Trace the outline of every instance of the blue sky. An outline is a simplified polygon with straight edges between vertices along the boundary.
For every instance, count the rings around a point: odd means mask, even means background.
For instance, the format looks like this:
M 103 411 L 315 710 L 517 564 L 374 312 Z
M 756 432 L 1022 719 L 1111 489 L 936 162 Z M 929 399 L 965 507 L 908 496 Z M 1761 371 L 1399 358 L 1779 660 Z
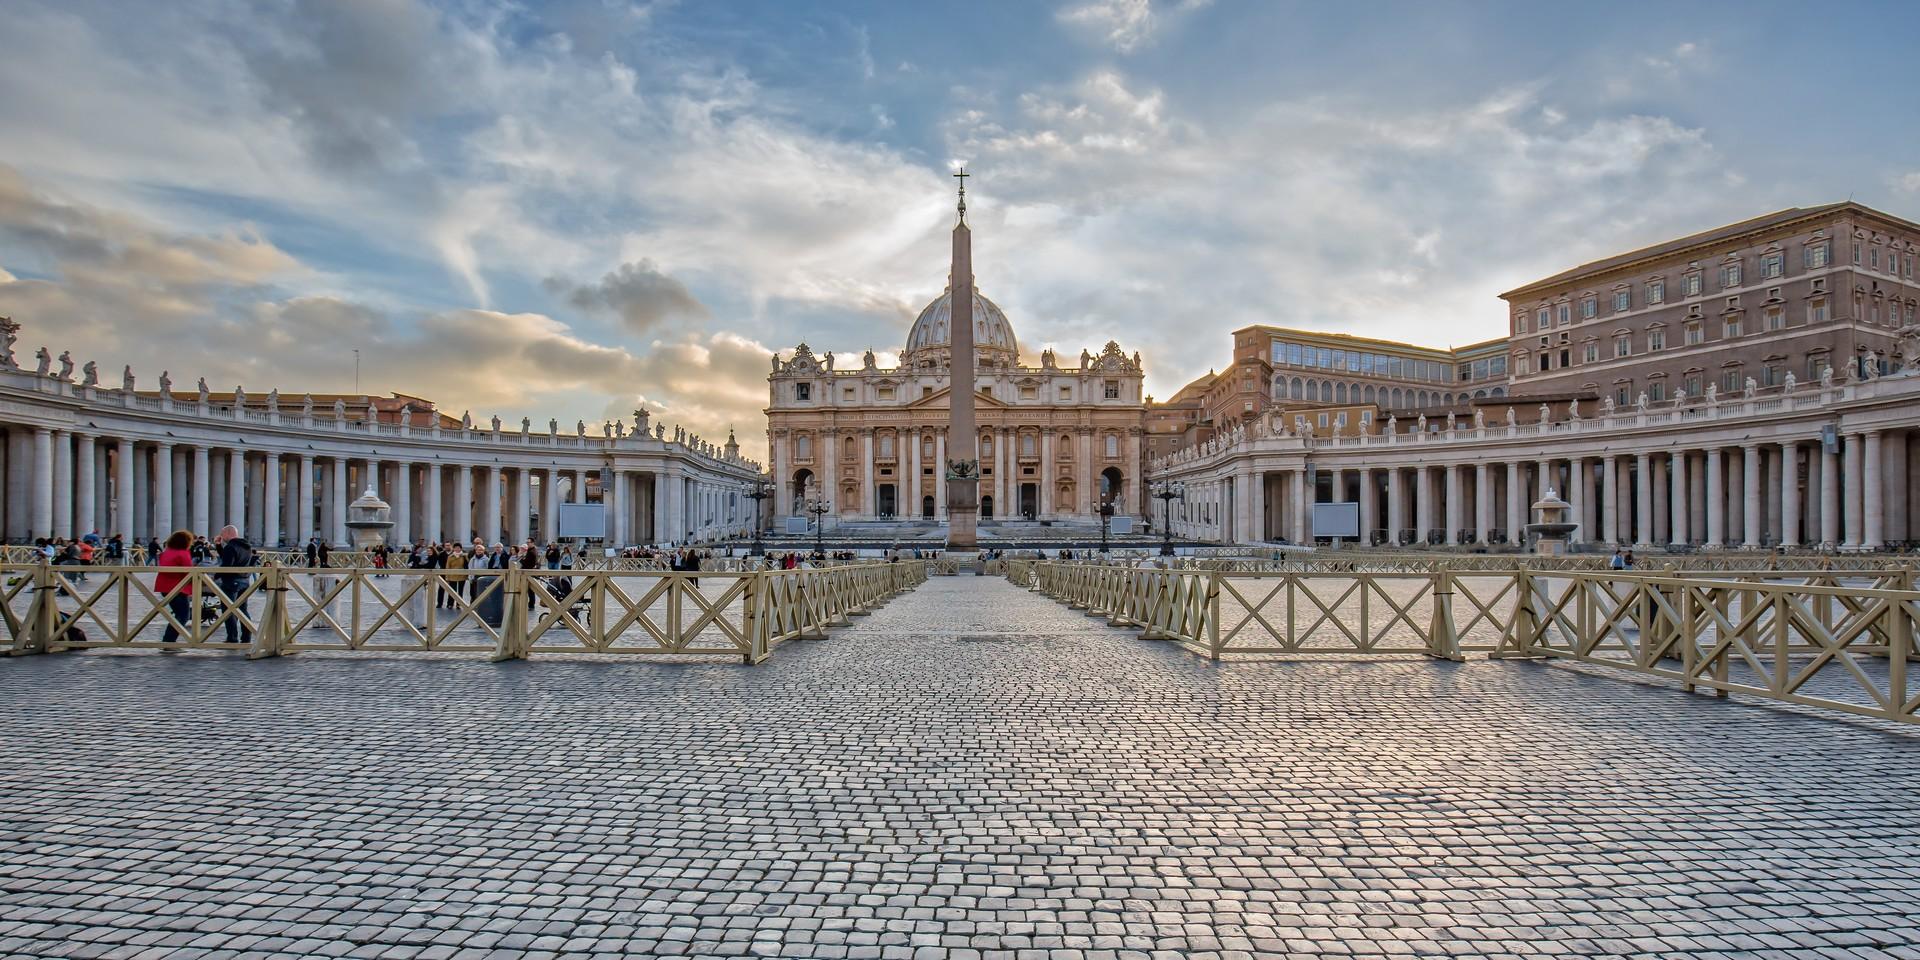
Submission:
M 1357 5 L 1121 0 L 956 5 L 454 0 L 178 0 L 168 3 L 0 0 L 0 311 L 26 324 L 25 339 L 153 377 L 319 392 L 351 387 L 353 348 L 362 350 L 365 389 L 416 393 L 475 416 L 596 421 L 640 405 L 713 438 L 732 426 L 759 449 L 768 354 L 806 339 L 815 349 L 897 351 L 913 314 L 943 286 L 953 160 L 970 163 L 978 281 L 1007 310 L 1027 354 L 1120 343 L 1146 357 L 1150 389 L 1163 395 L 1227 357 L 1230 329 L 1262 321 L 1447 345 L 1500 334 L 1499 290 L 1607 253 L 1775 209 L 1852 197 L 1899 215 L 1920 218 L 1920 136 L 1908 68 L 1920 24 L 1911 4 L 1646 4 L 1430 3 Z

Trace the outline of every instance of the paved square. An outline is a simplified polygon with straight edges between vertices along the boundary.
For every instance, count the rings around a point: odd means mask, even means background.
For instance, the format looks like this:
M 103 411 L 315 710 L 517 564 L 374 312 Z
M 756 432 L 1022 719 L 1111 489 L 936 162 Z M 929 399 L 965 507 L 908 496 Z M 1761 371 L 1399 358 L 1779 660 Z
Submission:
M 1535 663 L 1207 663 L 993 580 L 939 578 L 827 640 L 786 645 L 763 666 L 554 659 L 499 665 L 450 656 L 313 655 L 250 663 L 222 655 L 70 654 L 0 661 L 0 955 L 46 957 L 547 957 L 682 956 L 1046 958 L 1499 955 L 1920 957 L 1920 738 L 1858 721 L 1737 704 Z

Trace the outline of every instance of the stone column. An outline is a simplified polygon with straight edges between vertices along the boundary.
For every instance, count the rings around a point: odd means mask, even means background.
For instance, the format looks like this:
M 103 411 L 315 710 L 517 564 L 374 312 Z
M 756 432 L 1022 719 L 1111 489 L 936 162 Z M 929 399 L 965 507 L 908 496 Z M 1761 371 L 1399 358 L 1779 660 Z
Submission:
M 1840 454 L 1825 450 L 1824 445 L 1815 451 L 1820 460 L 1820 545 L 1822 549 L 1831 550 L 1838 546 L 1841 539 L 1839 472 Z
M 1400 534 L 1405 526 L 1404 506 L 1403 471 L 1398 467 L 1391 467 L 1387 469 L 1388 486 L 1387 499 L 1388 529 L 1388 544 L 1398 546 Z
M 55 473 L 53 431 L 45 427 L 33 430 L 33 483 L 31 501 L 31 521 L 30 538 L 35 539 L 49 537 L 53 532 Z
M 350 546 L 346 525 L 348 504 L 358 496 L 350 488 L 348 480 L 348 462 L 344 456 L 334 456 L 332 463 L 332 488 L 329 495 L 331 510 L 327 538 L 330 543 L 340 546 Z
M 1493 484 L 1490 464 L 1482 460 L 1475 465 L 1475 514 L 1476 542 L 1482 545 L 1487 544 L 1491 533 L 1494 515 Z
M 466 545 L 471 542 L 476 532 L 474 522 L 473 467 L 469 464 L 452 464 L 453 483 L 452 527 L 449 538 Z
M 96 436 L 85 433 L 75 433 L 75 488 L 76 510 L 74 520 L 74 532 L 81 536 L 98 531 L 96 473 Z
M 1669 504 L 1670 508 L 1669 537 L 1670 545 L 1679 546 L 1688 544 L 1688 531 L 1691 518 L 1688 505 L 1687 452 L 1681 451 L 1670 455 L 1669 477 L 1670 483 Z
M 1866 550 L 1879 550 L 1885 546 L 1885 507 L 1886 501 L 1884 481 L 1883 432 L 1876 430 L 1864 434 L 1863 494 L 1864 538 L 1859 544 Z
M 1446 526 L 1445 543 L 1450 546 L 1459 545 L 1458 533 L 1463 524 L 1461 509 L 1462 493 L 1460 487 L 1461 470 L 1457 465 L 1449 464 L 1441 468 L 1445 474 L 1445 496 L 1444 513 Z
M 1778 543 L 1783 540 L 1782 527 L 1782 494 L 1783 490 L 1782 461 L 1779 451 L 1761 446 L 1764 477 L 1762 485 L 1765 502 L 1763 509 L 1765 516 L 1763 522 L 1761 538 L 1764 544 L 1767 531 L 1772 531 Z
M 191 446 L 191 472 L 189 483 L 191 528 L 196 535 L 207 536 L 214 532 L 210 529 L 210 509 L 209 496 L 211 488 L 211 474 L 208 448 L 203 445 L 196 444 Z
M 1553 459 L 1542 457 L 1536 463 L 1536 483 L 1534 493 L 1536 499 L 1544 498 L 1548 490 L 1557 488 L 1558 484 L 1554 481 Z
M 67 431 L 54 431 L 52 444 L 53 470 L 52 535 L 59 538 L 71 539 L 74 531 L 72 526 L 74 485 L 73 476 L 72 437 Z
M 1370 545 L 1370 535 L 1378 525 L 1378 509 L 1372 469 L 1363 466 L 1357 469 L 1357 490 L 1360 518 L 1360 537 L 1358 542 L 1362 545 Z
M 442 466 L 437 460 L 428 464 L 424 488 L 425 506 L 422 518 L 422 534 L 427 541 L 434 544 L 443 542 L 443 491 Z
M 1311 546 L 1314 542 L 1308 520 L 1308 495 L 1305 468 L 1289 471 L 1289 481 L 1290 513 L 1292 520 L 1293 542 Z
M 174 447 L 172 443 L 156 443 L 154 451 L 154 462 L 150 469 L 151 483 L 154 492 L 153 517 L 152 525 L 158 537 L 164 540 L 174 529 L 173 506 L 173 475 L 172 464 Z
M 291 531 L 288 537 L 289 545 L 296 549 L 304 546 L 308 539 L 316 534 L 314 499 L 315 460 L 312 454 L 300 454 L 290 493 L 295 505 L 295 522 L 297 529 Z
M 268 452 L 264 459 L 264 524 L 260 547 L 274 550 L 280 539 L 282 514 L 281 503 L 281 465 L 278 453 Z
M 1511 543 L 1524 545 L 1527 502 L 1525 496 L 1527 487 L 1525 481 L 1523 464 L 1518 460 L 1507 462 L 1507 535 Z
M 259 531 L 246 529 L 246 496 L 247 474 L 246 451 L 242 448 L 229 448 L 227 459 L 228 478 L 225 522 L 234 526 L 242 531 L 242 535 L 250 539 Z
M 1636 454 L 1635 498 L 1634 502 L 1636 522 L 1635 546 L 1642 550 L 1652 549 L 1654 538 L 1654 531 L 1652 503 L 1652 459 L 1649 453 Z
M 1711 447 L 1706 451 L 1705 464 L 1707 531 L 1705 547 L 1709 549 L 1721 549 L 1725 543 L 1726 495 L 1724 478 L 1725 474 L 1722 453 L 1720 447 Z
M 1016 469 L 1009 465 L 1015 461 L 1014 453 L 1010 448 L 1014 441 L 1014 435 L 1012 431 L 1003 427 L 998 432 L 995 447 L 995 507 L 996 519 L 1017 516 L 1019 506 L 1011 500 L 1018 498 L 1009 492 L 1018 490 L 1018 479 L 1009 475 Z
M 523 466 L 515 469 L 515 480 L 511 505 L 512 533 L 515 545 L 526 541 L 531 535 L 532 492 L 531 485 L 531 470 Z
M 488 466 L 479 506 L 482 537 L 490 545 L 501 540 L 501 522 L 502 478 L 501 467 L 497 462 Z
M 1415 469 L 1415 484 L 1416 544 L 1425 545 L 1434 521 L 1432 507 L 1434 483 L 1429 466 L 1422 464 Z
M 1573 533 L 1574 542 L 1586 543 L 1606 539 L 1597 532 L 1600 526 L 1599 505 L 1595 499 L 1591 464 L 1587 457 L 1575 457 L 1570 462 L 1571 477 L 1569 486 L 1574 487 L 1577 501 L 1575 514 L 1581 526 Z
M 1905 431 L 1890 430 L 1885 432 L 1883 442 L 1884 447 L 1882 459 L 1886 466 L 1883 484 L 1888 495 L 1885 501 L 1886 518 L 1883 536 L 1891 540 L 1910 540 L 1908 502 L 1909 478 L 1909 436 Z
M 670 532 L 672 526 L 669 507 L 668 492 L 668 478 L 664 469 L 654 470 L 652 477 L 652 539 L 658 543 L 665 543 L 678 538 Z
M 1760 449 L 1757 444 L 1749 444 L 1742 447 L 1742 467 L 1744 508 L 1742 546 L 1749 548 L 1760 548 L 1763 524 L 1761 512 L 1762 506 L 1762 490 Z
M 138 533 L 135 524 L 134 462 L 136 457 L 134 444 L 132 440 L 122 438 L 117 441 L 114 456 L 114 507 L 111 525 L 113 533 L 122 533 L 129 547 Z
M 1077 447 L 1076 482 L 1076 493 L 1074 501 L 1068 508 L 1068 514 L 1094 515 L 1093 505 L 1096 497 L 1092 487 L 1092 429 L 1083 427 L 1076 430 Z
M 859 434 L 861 449 L 859 466 L 860 488 L 859 514 L 870 519 L 877 517 L 877 497 L 874 466 L 875 445 L 872 427 L 862 427 Z M 996 497 L 996 510 L 1000 502 Z
M 631 486 L 630 476 L 625 470 L 605 469 L 600 472 L 603 508 L 608 518 L 610 546 L 622 550 L 635 539 L 632 529 L 633 510 L 629 497 Z
M 1845 471 L 1841 491 L 1845 497 L 1842 508 L 1844 523 L 1844 542 L 1840 545 L 1844 549 L 1858 549 L 1863 542 L 1864 534 L 1863 497 L 1863 466 L 1865 439 L 1863 434 L 1854 434 L 1846 437 L 1843 454 L 1845 458 Z
M 1040 433 L 1041 454 L 1038 489 L 1038 513 L 1041 518 L 1051 518 L 1053 509 L 1053 496 L 1052 487 L 1055 477 L 1054 440 L 1052 430 L 1043 428 Z
M 1618 476 L 1619 461 L 1615 455 L 1605 455 L 1602 459 L 1599 535 L 1601 542 L 1616 546 L 1624 540 L 1619 512 L 1620 504 Z
M 392 517 L 395 525 L 392 529 L 395 543 L 410 546 L 414 541 L 412 492 L 413 486 L 413 476 L 410 462 L 404 458 L 395 462 L 394 487 L 392 505 Z
M 1800 541 L 1801 513 L 1801 500 L 1799 470 L 1798 444 L 1789 440 L 1780 444 L 1778 460 L 1780 467 L 1780 495 L 1781 509 L 1780 544 L 1784 547 L 1797 546 Z
M 541 504 L 541 540 L 549 543 L 558 542 L 558 517 L 561 500 L 559 488 L 561 471 L 548 466 L 542 477 Z
M 787 465 L 789 461 L 785 451 L 787 436 L 786 431 L 771 431 L 770 436 L 770 466 L 774 497 L 766 505 L 773 516 L 791 515 L 785 512 L 791 502 L 791 471 Z M 656 524 L 656 540 L 658 535 Z

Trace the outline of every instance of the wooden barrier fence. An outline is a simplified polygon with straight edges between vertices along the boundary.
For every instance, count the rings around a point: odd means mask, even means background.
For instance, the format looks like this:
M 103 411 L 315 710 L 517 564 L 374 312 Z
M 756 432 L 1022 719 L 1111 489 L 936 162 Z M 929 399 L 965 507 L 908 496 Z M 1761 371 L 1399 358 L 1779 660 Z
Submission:
M 1477 652 L 1493 658 L 1558 658 L 1681 682 L 1685 686 L 1839 710 L 1901 722 L 1920 722 L 1920 695 L 1909 684 L 1920 598 L 1911 568 L 1807 573 L 1747 570 L 1705 575 L 1536 570 L 1312 573 L 1242 572 L 1051 562 L 1010 561 L 1007 579 L 1153 639 L 1166 639 L 1215 660 L 1228 655 L 1347 656 L 1418 654 L 1455 661 Z
M 538 653 L 738 656 L 756 664 L 786 639 L 821 635 L 927 579 L 922 562 L 854 563 L 783 570 L 696 572 L 601 570 L 413 570 L 197 567 L 183 570 L 183 581 L 164 593 L 153 587 L 155 568 L 0 565 L 0 604 L 15 655 L 91 648 L 232 649 L 254 658 L 310 651 L 486 652 L 496 660 L 523 659 Z M 229 628 L 244 643 L 226 643 Z

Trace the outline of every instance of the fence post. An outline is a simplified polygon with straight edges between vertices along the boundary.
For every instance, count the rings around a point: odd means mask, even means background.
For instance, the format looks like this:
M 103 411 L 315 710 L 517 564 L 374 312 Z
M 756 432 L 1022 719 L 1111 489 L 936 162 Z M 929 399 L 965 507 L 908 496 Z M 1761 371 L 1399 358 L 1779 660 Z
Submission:
M 1222 648 L 1220 637 L 1220 571 L 1216 569 L 1207 574 L 1206 612 L 1207 642 L 1210 660 L 1219 661 Z
M 270 566 L 262 569 L 262 585 L 257 592 L 264 595 L 265 601 L 260 620 L 253 634 L 253 642 L 246 659 L 258 659 L 283 655 L 286 636 L 287 617 L 286 598 L 288 572 L 284 567 Z
M 526 660 L 528 655 L 526 610 L 523 601 L 523 595 L 526 589 L 524 570 L 518 566 L 509 566 L 504 570 L 501 584 L 503 611 L 499 640 L 492 658 L 493 662 L 516 659 Z
M 750 649 L 742 656 L 745 665 L 755 665 L 768 656 L 768 646 L 766 620 L 761 611 L 766 599 L 767 574 L 763 571 L 749 574 L 749 580 L 743 600 L 744 614 L 744 628 Z
M 1534 605 L 1534 594 L 1531 570 L 1523 565 L 1517 568 L 1514 575 L 1516 596 L 1511 627 L 1511 644 L 1513 652 L 1497 652 L 1496 656 L 1504 658 L 1533 658 L 1543 656 L 1537 649 L 1538 633 L 1537 612 Z M 1575 645 L 1580 641 L 1575 637 Z
M 56 651 L 55 636 L 58 629 L 57 585 L 51 564 L 43 559 L 31 573 L 33 594 L 25 619 L 9 653 L 14 656 L 41 654 Z
M 1433 615 L 1429 629 L 1427 652 L 1429 656 L 1459 662 L 1465 660 L 1459 648 L 1457 631 L 1452 608 L 1453 584 L 1451 571 L 1444 566 L 1439 566 L 1434 575 L 1434 600 Z
M 1895 720 L 1908 720 L 1905 710 L 1909 699 L 1907 662 L 1912 653 L 1914 643 L 1913 622 L 1909 616 L 1905 602 L 1897 598 L 1887 600 L 1887 614 L 1891 619 L 1888 625 L 1888 696 L 1889 710 L 1885 718 Z M 1903 564 L 1903 577 L 1907 575 Z

